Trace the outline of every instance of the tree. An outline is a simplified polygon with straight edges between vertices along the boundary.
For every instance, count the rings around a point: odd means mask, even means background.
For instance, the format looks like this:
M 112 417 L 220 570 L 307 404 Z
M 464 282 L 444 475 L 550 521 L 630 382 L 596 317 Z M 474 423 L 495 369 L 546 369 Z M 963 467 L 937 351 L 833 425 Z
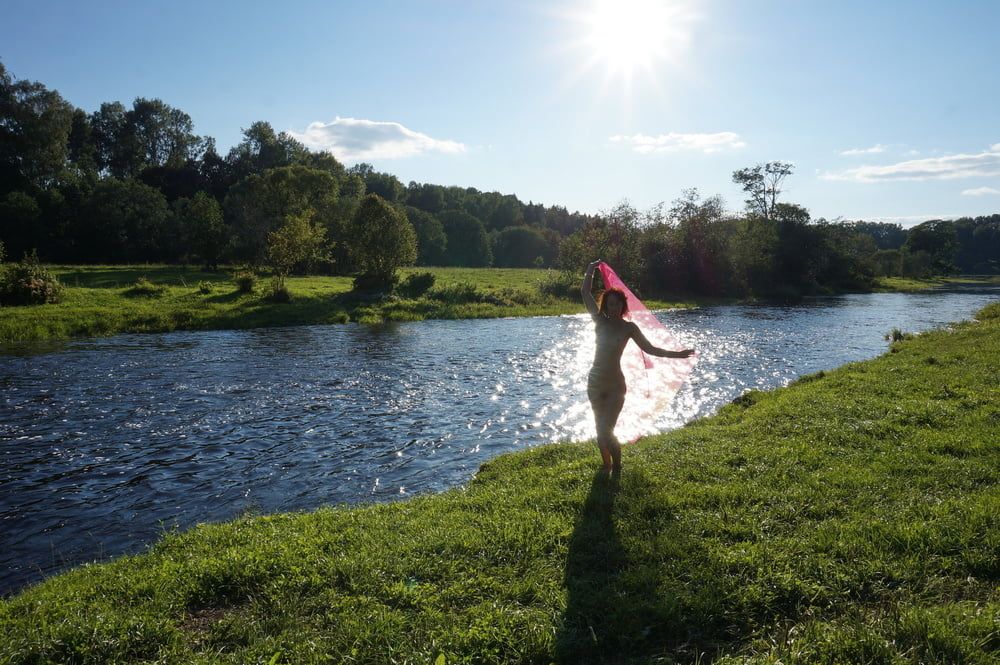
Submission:
M 403 202 L 406 190 L 401 181 L 393 175 L 376 171 L 369 164 L 361 163 L 348 170 L 349 174 L 360 176 L 365 184 L 365 191 L 379 196 L 384 200 L 393 204 Z
M 109 262 L 145 262 L 177 259 L 172 253 L 178 234 L 172 224 L 173 218 L 164 196 L 156 189 L 135 180 L 123 180 L 108 177 L 100 181 L 83 205 L 76 218 L 72 236 L 78 250 L 78 260 Z
M 0 195 L 19 190 L 31 193 L 51 185 L 59 179 L 65 169 L 68 155 L 68 142 L 73 122 L 74 108 L 55 91 L 50 91 L 40 83 L 22 80 L 16 82 L 0 62 Z
M 364 276 L 369 278 L 367 283 L 388 286 L 394 283 L 396 270 L 400 267 L 413 264 L 417 255 L 417 239 L 413 228 L 402 211 L 375 194 L 369 194 L 364 197 L 353 220 L 352 247 L 356 262 Z
M 903 249 L 912 255 L 925 251 L 929 258 L 929 270 L 934 274 L 947 274 L 956 272 L 955 260 L 958 249 L 958 241 L 955 227 L 952 222 L 941 220 L 932 220 L 918 225 L 910 229 Z M 923 268 L 923 260 L 918 260 L 912 265 L 921 267 L 914 270 Z
M 285 132 L 276 133 L 269 123 L 262 121 L 257 121 L 243 131 L 243 140 L 229 151 L 226 159 L 229 165 L 232 181 L 237 182 L 251 175 L 259 175 L 268 170 L 303 163 L 309 160 L 309 152 L 301 143 Z
M 406 198 L 407 205 L 433 214 L 441 211 L 444 207 L 445 200 L 443 188 L 441 186 L 430 184 L 421 184 L 411 181 L 407 187 Z
M 41 215 L 41 209 L 36 199 L 23 191 L 13 191 L 0 198 L 0 227 L 9 252 L 12 257 L 17 257 L 41 246 L 44 240 L 39 223 Z
M 228 238 L 221 207 L 216 200 L 204 192 L 197 192 L 192 199 L 182 198 L 174 202 L 174 213 L 186 243 L 187 250 L 209 270 L 215 270 L 226 246 Z
M 418 251 L 417 264 L 427 266 L 437 266 L 444 265 L 445 261 L 447 242 L 447 237 L 440 221 L 431 214 L 422 210 L 408 206 L 406 210 L 406 214 L 416 233 Z
M 104 172 L 119 178 L 135 178 L 147 169 L 160 167 L 179 168 L 198 157 L 207 145 L 205 140 L 193 134 L 193 122 L 188 114 L 157 99 L 136 98 L 128 111 L 120 102 L 102 104 L 90 119 L 98 167 Z
M 307 208 L 299 214 L 288 215 L 281 227 L 267 235 L 267 259 L 273 271 L 272 293 L 277 297 L 287 296 L 285 280 L 296 267 L 308 271 L 310 266 L 324 257 L 326 244 L 326 229 L 312 222 L 314 211 Z
M 343 240 L 346 230 L 339 217 L 338 200 L 338 183 L 330 173 L 298 165 L 269 169 L 263 173 L 248 176 L 230 189 L 224 203 L 225 216 L 232 228 L 236 258 L 252 262 L 264 260 L 268 234 L 280 228 L 289 216 L 301 215 L 308 209 L 313 209 L 314 221 L 327 229 L 328 236 L 337 243 Z
M 543 266 L 546 262 L 546 256 L 549 252 L 549 244 L 545 236 L 540 230 L 525 226 L 515 226 L 504 229 L 496 235 L 493 245 L 494 266 L 503 267 L 532 267 L 536 265 L 536 259 L 540 259 Z
M 766 219 L 772 219 L 778 196 L 781 191 L 780 186 L 784 179 L 793 172 L 793 164 L 784 162 L 774 161 L 734 171 L 732 176 L 733 182 L 741 186 L 748 196 L 745 202 L 747 211 Z
M 468 267 L 486 267 L 492 264 L 492 256 L 489 240 L 484 226 L 480 220 L 465 212 L 458 210 L 450 210 L 442 213 L 439 217 L 447 238 L 447 245 L 445 257 L 448 265 Z

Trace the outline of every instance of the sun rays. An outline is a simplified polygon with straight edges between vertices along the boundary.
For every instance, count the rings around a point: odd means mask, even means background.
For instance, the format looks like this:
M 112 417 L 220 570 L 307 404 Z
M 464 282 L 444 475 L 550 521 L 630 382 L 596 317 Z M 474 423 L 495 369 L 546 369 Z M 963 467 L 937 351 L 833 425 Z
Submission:
M 577 64 L 564 81 L 565 87 L 598 81 L 603 92 L 630 92 L 636 85 L 649 86 L 658 91 L 667 76 L 683 69 L 685 57 L 690 46 L 694 25 L 699 17 L 690 0 L 594 0 L 588 4 L 561 11 L 560 16 L 571 26 L 572 34 L 565 48 Z

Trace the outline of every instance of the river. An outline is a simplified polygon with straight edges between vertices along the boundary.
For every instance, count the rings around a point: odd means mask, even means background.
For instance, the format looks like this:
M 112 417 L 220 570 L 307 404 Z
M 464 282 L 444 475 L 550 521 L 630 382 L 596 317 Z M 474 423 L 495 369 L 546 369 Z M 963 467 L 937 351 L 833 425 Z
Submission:
M 386 501 L 465 484 L 482 462 L 502 453 L 548 442 L 591 438 L 594 430 L 583 386 L 593 350 L 593 325 L 585 315 L 484 320 L 428 321 L 371 327 L 347 325 L 136 335 L 7 348 L 0 358 L 0 593 L 7 594 L 67 566 L 142 550 L 166 531 L 243 514 L 310 509 L 326 504 Z M 712 412 L 749 389 L 779 387 L 802 375 L 877 356 L 888 348 L 883 336 L 893 328 L 917 332 L 966 318 L 1000 295 L 996 286 L 916 294 L 870 294 L 815 298 L 791 305 L 718 306 L 657 313 L 681 340 L 699 350 L 699 361 L 688 381 L 654 425 L 661 432 Z

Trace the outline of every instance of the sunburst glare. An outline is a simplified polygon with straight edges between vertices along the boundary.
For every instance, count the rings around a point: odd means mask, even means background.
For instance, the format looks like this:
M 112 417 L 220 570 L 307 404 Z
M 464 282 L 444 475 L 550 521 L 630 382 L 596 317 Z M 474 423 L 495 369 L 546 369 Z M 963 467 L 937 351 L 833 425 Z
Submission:
M 578 65 L 569 77 L 575 81 L 596 73 L 603 77 L 604 86 L 618 85 L 631 88 L 636 78 L 643 77 L 647 83 L 658 85 L 667 70 L 677 70 L 683 67 L 683 57 L 688 50 L 697 16 L 689 0 L 597 0 L 586 6 L 564 11 L 563 16 L 574 24 L 572 42 L 567 45 Z

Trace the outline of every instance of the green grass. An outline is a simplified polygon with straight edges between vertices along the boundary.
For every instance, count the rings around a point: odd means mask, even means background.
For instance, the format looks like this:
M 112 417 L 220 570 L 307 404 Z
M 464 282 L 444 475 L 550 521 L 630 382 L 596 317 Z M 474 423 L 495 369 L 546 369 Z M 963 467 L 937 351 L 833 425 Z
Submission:
M 0 604 L 0 663 L 165 663 L 720 663 L 786 664 L 801 663 L 996 663 L 1000 645 L 1000 412 L 1000 302 L 979 312 L 980 321 L 906 338 L 880 358 L 803 378 L 783 390 L 749 393 L 713 417 L 627 447 L 620 481 L 594 475 L 600 460 L 593 444 L 548 445 L 500 457 L 484 465 L 468 487 L 397 503 L 240 519 L 167 536 L 145 554 L 80 568 L 43 582 Z
M 0 318 L 0 344 L 116 334 L 122 332 L 159 332 L 184 329 L 200 330 L 339 323 L 350 321 L 369 323 L 431 319 L 479 318 L 568 314 L 583 311 L 582 303 L 543 295 L 536 285 L 550 275 L 549 271 L 526 269 L 473 269 L 451 268 L 411 269 L 400 271 L 403 277 L 411 273 L 429 271 L 436 275 L 436 290 L 461 283 L 474 286 L 476 298 L 466 301 L 443 301 L 429 296 L 416 299 L 358 297 L 351 293 L 351 277 L 292 277 L 286 281 L 292 297 L 291 303 L 274 303 L 263 297 L 268 287 L 266 278 L 260 279 L 255 294 L 238 294 L 230 272 L 206 272 L 170 266 L 55 266 L 51 268 L 66 288 L 60 303 L 37 306 L 3 308 Z M 690 304 L 653 301 L 650 307 L 690 306 Z M 141 279 L 164 289 L 158 294 L 146 284 L 136 288 Z M 203 293 L 201 287 L 213 286 L 211 293 Z
M 1000 284 L 1000 275 L 970 275 L 966 276 L 955 276 L 924 278 L 886 277 L 877 277 L 875 290 L 879 292 L 918 292 L 951 285 L 995 285 Z

